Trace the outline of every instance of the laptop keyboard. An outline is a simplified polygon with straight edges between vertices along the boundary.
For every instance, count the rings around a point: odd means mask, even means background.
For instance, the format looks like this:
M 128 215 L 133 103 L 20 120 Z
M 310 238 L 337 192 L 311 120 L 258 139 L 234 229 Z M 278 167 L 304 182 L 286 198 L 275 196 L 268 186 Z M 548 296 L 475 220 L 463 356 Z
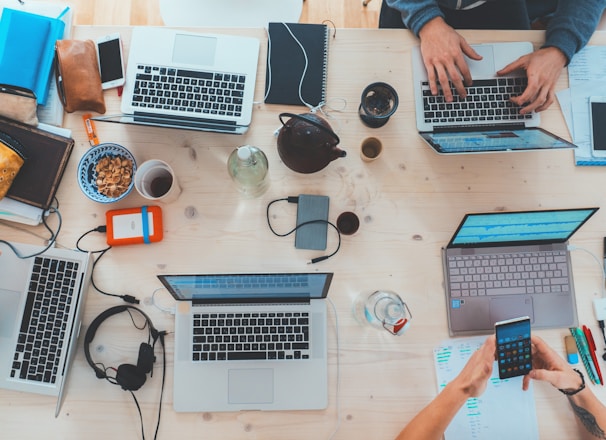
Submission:
M 255 360 L 274 360 L 309 359 L 309 314 L 305 312 L 273 312 L 271 313 L 201 313 L 193 315 L 193 361 Z
M 195 114 L 216 115 L 238 117 L 242 116 L 242 105 L 244 93 L 245 75 L 197 71 L 149 65 L 138 65 L 136 79 L 132 101 L 132 106 L 142 109 L 170 110 Z
M 72 298 L 78 272 L 78 263 L 45 257 L 36 257 L 28 291 L 26 304 L 16 347 L 10 377 L 45 383 L 55 383 L 57 376 L 67 328 Z
M 448 258 L 448 270 L 452 297 L 460 297 L 511 294 L 525 294 L 556 293 L 569 292 L 569 278 L 566 251 L 544 251 L 535 253 L 527 252 L 506 254 L 484 255 L 454 256 Z
M 424 123 L 457 125 L 469 123 L 502 122 L 520 122 L 532 118 L 532 114 L 521 115 L 519 111 L 520 107 L 511 102 L 509 98 L 521 95 L 527 84 L 527 80 L 524 76 L 516 78 L 502 78 L 479 80 L 474 80 L 473 85 L 466 88 L 468 95 L 462 99 L 452 87 L 453 102 L 446 102 L 442 94 L 434 97 L 431 93 L 428 82 L 422 82 L 422 89 L 424 105 Z

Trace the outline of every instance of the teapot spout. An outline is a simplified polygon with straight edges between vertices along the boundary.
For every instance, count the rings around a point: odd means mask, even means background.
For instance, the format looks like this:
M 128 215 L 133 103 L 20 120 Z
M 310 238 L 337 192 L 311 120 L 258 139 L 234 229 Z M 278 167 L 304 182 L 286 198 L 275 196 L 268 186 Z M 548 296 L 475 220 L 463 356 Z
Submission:
M 334 159 L 345 157 L 347 154 L 347 152 L 335 146 L 334 146 L 332 150 L 332 160 L 336 160 Z

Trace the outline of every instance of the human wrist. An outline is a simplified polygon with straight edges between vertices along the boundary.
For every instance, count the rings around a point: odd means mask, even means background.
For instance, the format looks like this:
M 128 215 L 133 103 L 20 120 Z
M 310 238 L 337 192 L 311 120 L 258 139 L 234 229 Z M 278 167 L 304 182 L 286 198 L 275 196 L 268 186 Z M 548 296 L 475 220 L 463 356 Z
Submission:
M 546 45 L 538 49 L 550 53 L 551 53 L 554 58 L 561 64 L 562 68 L 568 64 L 570 60 L 568 56 L 563 49 L 557 46 L 550 46 Z
M 583 375 L 580 370 L 576 369 L 571 369 L 579 376 L 574 383 L 578 385 L 567 388 L 558 388 L 559 391 L 568 396 L 572 396 L 582 391 L 585 387 L 585 380 Z
M 449 392 L 458 399 L 462 400 L 463 402 L 472 397 L 473 397 L 475 388 L 472 384 L 467 381 L 463 381 L 460 377 L 457 377 L 446 386 L 446 388 L 449 388 Z
M 448 26 L 443 17 L 437 16 L 427 21 L 421 28 L 418 33 L 419 38 L 422 39 L 427 36 L 431 34 L 438 33 L 444 26 Z

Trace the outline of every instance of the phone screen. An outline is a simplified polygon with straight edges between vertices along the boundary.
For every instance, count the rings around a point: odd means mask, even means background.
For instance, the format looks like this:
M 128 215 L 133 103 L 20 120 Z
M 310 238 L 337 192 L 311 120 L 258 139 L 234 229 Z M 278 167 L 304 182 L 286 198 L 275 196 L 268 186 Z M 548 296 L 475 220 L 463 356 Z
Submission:
M 606 102 L 591 102 L 592 128 L 593 150 L 606 151 Z
M 499 373 L 499 378 L 504 379 L 527 374 L 532 368 L 530 330 L 530 319 L 526 317 L 495 323 L 497 347 L 497 357 Z
M 123 78 L 123 73 L 120 49 L 120 39 L 113 39 L 108 41 L 98 43 L 98 47 L 100 70 L 102 83 L 113 81 Z

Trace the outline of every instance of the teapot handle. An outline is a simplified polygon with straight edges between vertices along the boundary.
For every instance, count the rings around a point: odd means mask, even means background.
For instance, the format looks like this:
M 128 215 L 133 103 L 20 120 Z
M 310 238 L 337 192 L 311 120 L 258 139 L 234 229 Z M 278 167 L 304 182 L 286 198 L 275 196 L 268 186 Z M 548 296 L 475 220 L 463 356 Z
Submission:
M 281 113 L 279 116 L 280 121 L 284 127 L 285 123 L 282 118 L 285 116 L 302 120 L 311 124 L 327 133 L 335 140 L 337 144 L 340 142 L 340 139 L 336 133 L 332 130 L 315 121 L 310 118 L 305 117 L 305 115 L 296 114 L 292 113 Z

